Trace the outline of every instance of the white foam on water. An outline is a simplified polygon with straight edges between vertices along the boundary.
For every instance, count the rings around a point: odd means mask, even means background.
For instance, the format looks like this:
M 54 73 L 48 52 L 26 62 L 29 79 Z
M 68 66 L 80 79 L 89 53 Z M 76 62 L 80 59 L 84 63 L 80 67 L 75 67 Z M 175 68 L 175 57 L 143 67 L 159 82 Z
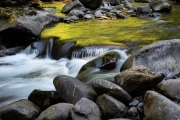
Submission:
M 36 58 L 37 54 L 37 50 L 32 54 L 22 53 L 10 56 L 2 57 L 0 59 L 0 107 L 15 101 L 23 98 L 27 99 L 28 95 L 35 89 L 48 90 L 55 90 L 53 83 L 53 80 L 56 76 L 61 75 L 67 75 L 72 77 L 76 77 L 78 73 L 82 66 L 88 62 L 88 61 L 93 58 L 83 58 L 85 59 L 75 58 L 71 59 L 71 60 L 64 58 L 57 60 L 53 60 L 49 58 L 46 58 L 42 59 Z M 119 53 L 121 57 L 115 70 L 112 70 L 108 72 L 103 72 L 93 68 L 89 71 L 84 71 L 86 72 L 83 76 L 88 80 L 87 83 L 93 81 L 94 79 L 107 77 L 106 78 L 114 76 L 119 72 L 120 67 L 127 57 L 125 51 L 116 50 L 119 52 Z

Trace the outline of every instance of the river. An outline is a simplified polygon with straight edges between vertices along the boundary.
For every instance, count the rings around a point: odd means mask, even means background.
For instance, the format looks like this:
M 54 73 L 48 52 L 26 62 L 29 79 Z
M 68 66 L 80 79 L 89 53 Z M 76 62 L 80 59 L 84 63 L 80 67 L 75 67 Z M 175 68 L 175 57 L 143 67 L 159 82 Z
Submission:
M 174 9 L 169 13 L 164 13 L 161 17 L 157 18 L 143 17 L 129 17 L 128 15 L 126 19 L 118 20 L 90 20 L 88 21 L 69 24 L 60 23 L 45 29 L 42 31 L 41 38 L 47 38 L 51 36 L 55 36 L 59 37 L 63 41 L 77 41 L 76 45 L 81 47 L 85 46 L 104 45 L 114 45 L 132 47 L 139 48 L 157 41 L 169 39 L 180 38 L 180 20 L 179 22 L 180 14 L 180 5 L 175 3 L 172 0 L 171 3 Z M 76 77 L 81 67 L 90 60 L 101 55 L 107 51 L 100 48 L 96 50 L 97 54 L 93 57 L 89 51 L 90 56 L 79 58 L 74 54 L 71 59 L 62 58 L 58 60 L 53 60 L 47 57 L 43 59 L 36 58 L 37 54 L 36 53 L 28 54 L 24 51 L 15 55 L 3 57 L 0 58 L 0 107 L 15 101 L 23 98 L 27 98 L 31 91 L 35 89 L 48 90 L 55 90 L 53 83 L 53 79 L 58 75 L 68 75 L 74 77 Z M 117 66 L 116 69 L 108 72 L 100 72 L 98 69 L 94 69 L 86 73 L 87 82 L 91 81 L 98 78 L 112 78 L 118 73 L 120 68 L 122 64 L 128 56 L 125 50 L 118 50 L 121 57 Z M 145 4 L 138 4 L 141 5 L 147 5 Z M 81 77 L 83 80 L 83 75 Z

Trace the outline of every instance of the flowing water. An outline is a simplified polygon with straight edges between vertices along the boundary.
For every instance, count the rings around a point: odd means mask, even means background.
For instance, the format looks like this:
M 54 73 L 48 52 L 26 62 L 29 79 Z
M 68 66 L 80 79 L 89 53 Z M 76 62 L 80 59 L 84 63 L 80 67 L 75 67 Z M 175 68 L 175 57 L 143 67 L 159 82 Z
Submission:
M 83 22 L 68 24 L 60 23 L 58 24 L 43 30 L 40 38 L 46 38 L 50 36 L 55 36 L 59 37 L 63 41 L 73 40 L 77 42 L 76 46 L 108 45 L 113 45 L 133 47 L 141 47 L 157 41 L 167 39 L 180 38 L 180 33 L 179 35 L 180 27 L 180 10 L 180 5 L 171 1 L 173 8 L 172 13 L 164 13 L 160 18 L 138 17 L 131 17 L 127 16 L 127 18 L 122 20 L 93 20 Z M 82 66 L 90 60 L 106 52 L 109 49 L 103 48 L 95 48 L 91 49 L 81 50 L 80 53 L 76 51 L 72 54 L 72 59 L 62 58 L 58 60 L 53 60 L 48 57 L 44 59 L 37 58 L 37 51 L 35 51 L 30 54 L 24 54 L 27 52 L 23 52 L 15 55 L 3 57 L 0 58 L 0 107 L 4 105 L 19 99 L 23 98 L 27 98 L 31 91 L 35 89 L 50 90 L 55 90 L 53 83 L 53 79 L 58 75 L 68 75 L 76 78 L 78 72 Z M 122 64 L 128 56 L 124 50 L 118 50 L 121 58 L 118 62 L 116 69 L 107 72 L 103 72 L 98 69 L 91 69 L 79 75 L 77 79 L 81 79 L 84 82 L 89 83 L 93 80 L 98 78 L 102 78 L 111 79 L 118 73 L 120 68 Z M 53 11 L 60 16 L 60 10 Z M 146 4 L 134 4 L 137 5 L 148 5 Z M 86 56 L 82 55 L 86 54 Z
M 37 54 L 37 51 L 33 51 L 35 52 L 30 54 L 24 54 L 27 53 L 26 51 L 15 55 L 9 56 L 4 57 L 0 58 L 0 106 L 7 104 L 20 99 L 23 98 L 27 98 L 30 93 L 31 92 L 35 89 L 48 90 L 55 90 L 54 86 L 53 85 L 53 79 L 58 75 L 68 75 L 74 77 L 76 77 L 81 67 L 90 60 L 106 52 L 107 50 L 108 49 L 98 48 L 94 49 L 94 50 L 88 48 L 87 47 L 86 52 L 90 54 L 85 55 L 87 56 L 82 56 L 79 59 L 79 55 L 85 51 L 83 50 L 78 52 L 76 51 L 74 52 L 71 60 L 64 58 L 62 58 L 58 60 L 53 60 L 47 57 L 43 59 L 36 58 Z M 115 74 L 117 74 L 119 71 L 120 66 L 124 61 L 127 57 L 127 56 L 124 50 L 115 50 L 122 56 L 118 63 L 118 65 L 115 70 L 111 71 L 109 71 L 109 75 L 103 76 L 104 77 L 100 76 L 108 72 L 101 72 L 100 70 L 96 69 L 91 69 L 90 71 L 86 71 L 86 74 L 96 74 L 97 77 L 94 77 L 93 79 L 98 78 L 113 78 Z M 85 77 L 88 78 L 86 79 L 92 80 L 91 75 Z

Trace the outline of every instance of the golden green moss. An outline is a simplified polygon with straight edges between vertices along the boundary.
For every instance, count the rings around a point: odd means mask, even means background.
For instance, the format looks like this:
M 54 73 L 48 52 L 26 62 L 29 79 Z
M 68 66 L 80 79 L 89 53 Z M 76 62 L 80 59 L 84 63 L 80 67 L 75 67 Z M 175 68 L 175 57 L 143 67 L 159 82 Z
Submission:
M 178 31 L 180 31 L 179 20 L 180 16 L 179 12 L 180 6 L 174 5 L 176 4 L 170 3 L 172 4 L 174 9 L 171 13 L 164 13 L 160 19 L 162 19 L 162 20 L 146 18 L 131 17 L 127 15 L 127 18 L 123 20 L 92 20 L 84 22 L 74 23 L 69 24 L 61 23 L 58 24 L 50 28 L 47 28 L 42 31 L 41 38 L 46 38 L 51 36 L 55 36 L 60 37 L 61 40 L 73 40 L 77 41 L 77 46 L 101 45 L 120 45 L 136 43 L 139 47 L 142 47 L 148 44 L 161 40 L 169 39 L 180 38 L 180 35 Z M 135 6 L 138 6 L 147 5 L 147 3 L 136 3 Z M 57 9 L 61 10 L 64 5 L 58 4 L 60 5 L 56 4 L 58 8 Z M 51 4 L 46 5 L 50 7 Z M 179 26 L 174 26 L 174 24 L 178 25 Z

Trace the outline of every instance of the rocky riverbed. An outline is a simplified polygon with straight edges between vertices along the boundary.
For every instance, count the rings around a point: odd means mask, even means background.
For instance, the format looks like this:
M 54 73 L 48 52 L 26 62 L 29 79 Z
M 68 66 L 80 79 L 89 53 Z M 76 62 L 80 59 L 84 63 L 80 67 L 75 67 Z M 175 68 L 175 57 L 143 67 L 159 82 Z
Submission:
M 45 91 L 37 88 L 30 93 L 27 99 L 22 99 L 4 106 L 0 108 L 0 119 L 5 120 L 90 120 L 175 120 L 180 118 L 179 89 L 180 80 L 179 79 L 179 71 L 180 67 L 179 62 L 179 54 L 180 39 L 174 39 L 172 40 L 162 40 L 144 47 L 136 51 L 128 50 L 132 54 L 127 58 L 121 53 L 118 50 L 128 49 L 127 46 L 103 46 L 108 52 L 96 55 L 95 53 L 91 52 L 95 57 L 80 68 L 77 74 L 73 77 L 66 75 L 57 75 L 53 80 L 55 91 Z M 25 48 L 24 53 L 29 54 L 36 52 L 36 58 L 43 59 L 47 57 L 56 60 L 63 58 L 72 59 L 73 50 L 74 51 L 78 52 L 79 49 L 84 49 L 77 46 L 75 41 L 64 42 L 55 37 L 45 40 L 39 41 L 41 32 L 45 27 L 49 27 L 53 24 L 59 22 L 71 23 L 72 22 L 93 19 L 122 19 L 126 18 L 124 12 L 128 13 L 131 17 L 138 17 L 142 16 L 151 17 L 159 17 L 160 13 L 155 12 L 169 12 L 172 10 L 172 6 L 166 1 L 150 1 L 144 0 L 135 2 L 148 2 L 149 6 L 141 6 L 136 8 L 131 5 L 131 1 L 123 0 L 125 1 L 112 0 L 108 1 L 96 0 L 77 0 L 68 2 L 61 11 L 67 15 L 64 17 L 57 16 L 52 13 L 45 10 L 40 1 L 28 1 L 24 0 L 16 1 L 10 0 L 0 1 L 0 23 L 1 57 L 17 54 Z M 87 73 L 91 76 L 95 76 L 95 74 L 100 73 L 104 76 L 108 73 L 115 71 L 117 68 L 119 72 L 115 74 L 112 78 L 102 79 L 87 79 Z M 82 57 L 83 55 L 87 56 L 91 53 L 86 52 L 77 55 Z M 94 74 L 88 73 L 91 69 L 95 69 L 96 73 Z M 29 73 L 34 77 L 41 73 L 35 73 Z M 118 63 L 123 61 L 124 62 L 122 66 Z M 45 2 L 53 2 L 51 1 L 45 0 Z M 71 66 L 70 63 L 65 66 Z M 101 46 L 96 46 L 100 48 Z

